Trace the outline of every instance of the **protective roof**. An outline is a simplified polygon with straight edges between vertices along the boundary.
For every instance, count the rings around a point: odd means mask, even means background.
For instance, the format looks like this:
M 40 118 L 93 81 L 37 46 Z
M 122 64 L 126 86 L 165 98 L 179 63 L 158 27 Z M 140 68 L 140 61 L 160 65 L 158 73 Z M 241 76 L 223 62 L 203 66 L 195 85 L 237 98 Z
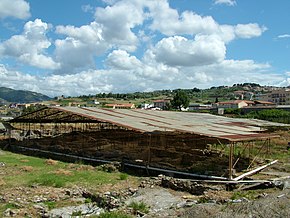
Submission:
M 136 110 L 114 109 L 101 109 L 93 107 L 82 108 L 78 107 L 52 107 L 55 109 L 71 113 L 102 122 L 107 122 L 140 132 L 169 131 L 185 132 L 190 133 L 223 139 L 231 141 L 239 141 L 260 139 L 264 139 L 274 137 L 270 134 L 262 133 L 265 129 L 262 127 L 271 126 L 286 126 L 283 124 L 253 119 L 243 119 L 231 118 L 204 113 L 177 112 L 169 111 L 146 110 L 134 109 Z

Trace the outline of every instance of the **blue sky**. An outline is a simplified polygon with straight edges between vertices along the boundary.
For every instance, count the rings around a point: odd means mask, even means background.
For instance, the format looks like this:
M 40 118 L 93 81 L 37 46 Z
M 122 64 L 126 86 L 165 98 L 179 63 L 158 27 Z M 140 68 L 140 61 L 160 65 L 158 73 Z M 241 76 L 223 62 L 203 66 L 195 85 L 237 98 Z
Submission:
M 73 96 L 103 92 L 128 92 L 183 88 L 208 88 L 212 86 L 229 85 L 236 83 L 252 82 L 264 85 L 288 86 L 290 82 L 290 64 L 289 60 L 290 38 L 289 14 L 290 0 L 269 1 L 261 0 L 104 0 L 48 0 L 44 1 L 34 0 L 13 0 L 0 0 L 0 86 L 41 92 L 50 96 L 65 95 Z

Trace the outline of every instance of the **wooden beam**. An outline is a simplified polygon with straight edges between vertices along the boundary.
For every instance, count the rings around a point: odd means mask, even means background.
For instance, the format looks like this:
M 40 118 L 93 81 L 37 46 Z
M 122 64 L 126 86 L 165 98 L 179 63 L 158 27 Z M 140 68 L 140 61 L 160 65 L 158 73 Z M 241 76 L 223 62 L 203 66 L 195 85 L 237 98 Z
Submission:
M 229 180 L 232 180 L 233 176 L 233 154 L 234 144 L 232 143 L 230 144 L 229 159 L 229 170 L 228 168 L 229 172 Z

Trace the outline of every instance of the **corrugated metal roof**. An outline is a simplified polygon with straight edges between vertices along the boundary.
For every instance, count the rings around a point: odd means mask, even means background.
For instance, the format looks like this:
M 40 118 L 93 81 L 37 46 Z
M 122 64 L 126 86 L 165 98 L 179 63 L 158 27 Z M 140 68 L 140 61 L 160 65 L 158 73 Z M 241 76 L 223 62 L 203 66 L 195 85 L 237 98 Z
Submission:
M 115 110 L 107 109 L 100 109 L 93 107 L 82 108 L 78 107 L 52 107 L 56 109 L 73 113 L 103 122 L 108 122 L 134 130 L 142 132 L 167 131 L 176 131 L 185 132 L 208 136 L 209 137 L 214 137 L 231 141 L 239 141 L 261 139 L 272 137 L 272 135 L 262 133 L 264 126 L 286 126 L 283 124 L 259 120 L 239 119 L 213 115 L 205 113 L 174 112 L 170 111 L 142 110 L 134 109 L 136 110 L 114 109 Z

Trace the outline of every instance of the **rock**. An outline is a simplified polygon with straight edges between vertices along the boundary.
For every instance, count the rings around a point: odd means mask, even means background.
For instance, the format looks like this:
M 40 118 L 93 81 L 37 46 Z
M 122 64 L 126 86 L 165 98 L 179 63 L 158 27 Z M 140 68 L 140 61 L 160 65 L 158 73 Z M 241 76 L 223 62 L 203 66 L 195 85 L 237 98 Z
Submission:
M 41 210 L 42 211 L 46 209 L 41 205 L 37 204 L 33 205 L 33 207 L 37 210 Z
M 109 192 L 105 192 L 104 195 L 111 195 L 111 192 L 107 191 Z
M 128 189 L 130 193 L 134 194 L 135 193 L 139 190 L 137 189 L 135 189 L 130 187 L 129 189 Z
M 18 210 L 8 208 L 8 209 L 5 210 L 3 214 L 4 216 L 5 217 L 13 217 L 17 215 L 18 214 Z
M 89 216 L 96 216 L 101 215 L 99 214 L 105 211 L 101 208 L 100 208 L 93 204 L 81 204 L 83 205 L 76 206 L 72 206 L 54 209 L 47 213 L 48 217 L 54 218 L 58 218 L 60 217 L 65 218 L 69 218 L 73 216 L 75 212 L 80 214 L 80 217 Z

